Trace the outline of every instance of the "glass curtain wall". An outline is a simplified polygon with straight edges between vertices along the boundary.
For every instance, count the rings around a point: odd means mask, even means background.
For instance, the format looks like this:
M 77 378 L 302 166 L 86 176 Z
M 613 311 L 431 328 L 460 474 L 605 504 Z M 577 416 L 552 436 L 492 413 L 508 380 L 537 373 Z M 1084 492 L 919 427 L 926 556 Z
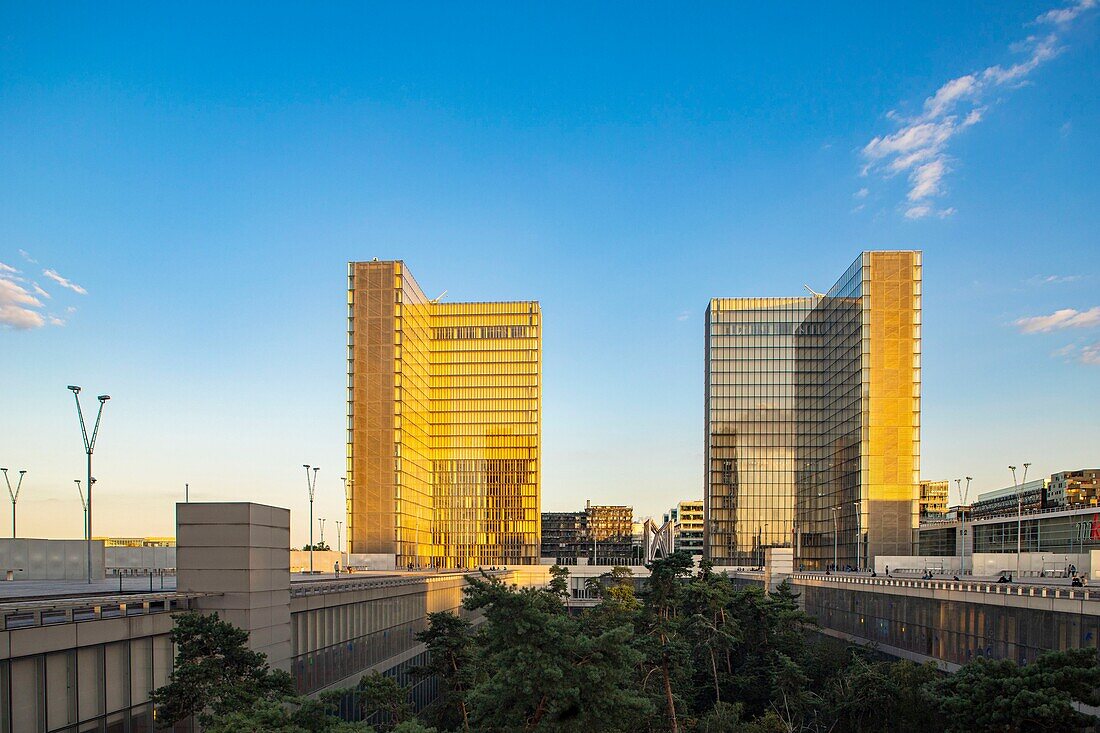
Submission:
M 766 547 L 794 545 L 796 562 L 807 567 L 867 567 L 874 555 L 910 555 L 917 523 L 919 460 L 921 255 L 918 251 L 863 252 L 827 294 L 803 298 L 736 298 L 711 300 L 706 320 L 705 554 L 718 565 L 760 566 Z
M 724 298 L 711 300 L 706 317 L 706 468 L 704 542 L 707 556 L 717 565 L 762 566 L 765 547 L 790 545 L 792 537 L 796 463 L 795 449 L 798 426 L 795 410 L 796 336 L 813 304 L 813 298 Z

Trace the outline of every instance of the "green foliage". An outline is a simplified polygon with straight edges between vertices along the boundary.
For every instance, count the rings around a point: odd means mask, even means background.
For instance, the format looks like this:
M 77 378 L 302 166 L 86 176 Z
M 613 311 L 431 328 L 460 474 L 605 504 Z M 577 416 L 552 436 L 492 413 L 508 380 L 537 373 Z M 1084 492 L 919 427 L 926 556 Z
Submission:
M 1031 665 L 1019 666 L 1008 660 L 994 661 L 980 658 L 932 685 L 934 696 L 938 699 L 947 731 L 993 730 L 1010 732 L 1082 730 L 1096 719 L 1075 709 L 1074 703 L 1083 703 L 1094 707 L 1100 704 L 1100 670 L 1095 649 L 1078 649 L 1044 655 Z
M 375 672 L 362 676 L 355 690 L 355 699 L 361 715 L 365 718 L 375 718 L 381 722 L 376 723 L 379 730 L 384 732 L 393 730 L 399 725 L 412 717 L 412 709 L 408 697 L 408 690 L 399 684 L 394 677 Z
M 325 702 L 303 698 L 292 703 L 266 700 L 258 702 L 252 706 L 217 717 L 204 727 L 205 733 L 375 733 L 375 728 L 365 723 L 344 722 L 332 715 L 332 708 Z
M 593 632 L 578 619 L 565 613 L 558 589 L 511 589 L 495 578 L 470 581 L 464 603 L 467 610 L 483 612 L 486 620 L 477 635 L 477 678 L 468 698 L 470 729 L 481 731 L 627 731 L 650 711 L 646 700 L 637 692 L 633 674 L 641 657 L 631 646 L 632 629 L 626 626 Z
M 569 596 L 568 578 L 569 578 L 569 570 L 565 567 L 556 564 L 551 567 L 549 572 L 550 576 L 548 587 L 551 593 L 560 598 L 564 599 Z
M 466 698 L 468 692 L 473 685 L 472 641 L 468 622 L 449 612 L 435 612 L 428 615 L 428 629 L 417 634 L 417 639 L 425 644 L 430 654 L 430 663 L 414 671 L 418 677 L 436 676 L 440 683 L 440 697 L 423 713 L 431 722 L 446 730 L 460 729 L 464 731 L 469 730 L 469 719 Z
M 158 712 L 158 720 L 163 727 L 195 715 L 204 727 L 209 727 L 216 717 L 284 699 L 293 693 L 293 685 L 290 675 L 280 670 L 270 670 L 265 655 L 247 648 L 248 633 L 217 617 L 189 612 L 174 616 L 175 626 L 170 636 L 177 649 L 175 664 L 168 684 L 152 692 L 152 699 Z

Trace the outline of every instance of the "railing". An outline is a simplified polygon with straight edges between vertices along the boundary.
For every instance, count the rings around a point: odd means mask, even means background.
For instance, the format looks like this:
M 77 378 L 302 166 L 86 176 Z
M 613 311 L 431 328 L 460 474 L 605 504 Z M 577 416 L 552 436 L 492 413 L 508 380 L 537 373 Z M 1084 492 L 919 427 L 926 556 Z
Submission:
M 418 585 L 427 582 L 437 582 L 480 573 L 478 570 L 460 573 L 425 573 L 420 575 L 380 578 L 357 578 L 353 576 L 341 579 L 332 578 L 324 579 L 297 580 L 292 583 L 290 593 L 292 598 L 326 594 Z M 489 576 L 506 576 L 510 571 L 506 570 L 486 571 Z
M 1005 595 L 1087 601 L 1100 601 L 1100 589 L 1090 589 L 1086 587 L 1073 587 L 1019 584 L 1014 582 L 1004 583 L 969 580 L 934 580 L 872 577 L 866 576 L 827 575 L 823 573 L 795 572 L 791 577 L 797 580 L 815 581 L 838 584 L 849 584 L 885 587 L 986 593 L 994 595 Z
M 99 596 L 92 598 L 50 599 L 46 600 L 0 603 L 0 630 L 9 630 L 97 620 L 163 613 L 169 613 L 190 608 L 192 599 L 221 594 L 217 593 L 166 593 L 127 594 L 119 596 Z

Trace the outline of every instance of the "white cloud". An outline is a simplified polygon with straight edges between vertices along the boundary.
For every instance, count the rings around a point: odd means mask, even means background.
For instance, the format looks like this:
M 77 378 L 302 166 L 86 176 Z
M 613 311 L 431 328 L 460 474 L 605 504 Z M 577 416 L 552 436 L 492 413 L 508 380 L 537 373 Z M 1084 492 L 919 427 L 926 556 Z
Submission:
M 1036 18 L 1036 23 L 1046 23 L 1059 25 L 1071 22 L 1081 13 L 1093 8 L 1097 5 L 1096 0 L 1078 0 L 1077 2 L 1066 8 L 1050 10 Z
M 1085 311 L 1079 311 L 1070 308 L 1057 310 L 1053 314 L 1021 318 L 1015 321 L 1014 325 L 1023 333 L 1040 333 L 1071 328 L 1085 328 L 1100 327 L 1100 305 Z
M 683 311 L 677 316 L 677 320 L 682 322 L 688 320 L 690 317 L 690 313 L 687 311 Z
M 18 252 L 26 261 L 33 264 L 37 264 L 37 260 L 32 257 L 26 250 L 20 249 L 19 248 Z
M 1058 284 L 1076 282 L 1082 279 L 1083 275 L 1075 274 L 1073 275 L 1038 275 L 1030 279 L 1029 282 L 1039 285 Z
M 955 212 L 952 208 L 937 210 L 929 200 L 945 195 L 944 179 L 951 170 L 948 145 L 957 134 L 981 122 L 990 99 L 998 89 L 1019 87 L 1035 69 L 1060 53 L 1059 35 L 1071 21 L 1097 5 L 1098 0 L 1077 0 L 1071 6 L 1046 12 L 1037 18 L 1035 22 L 1054 25 L 1055 29 L 1043 36 L 1030 36 L 1012 49 L 1025 55 L 1024 59 L 1007 67 L 996 65 L 949 80 L 924 101 L 919 115 L 909 118 L 892 111 L 886 116 L 898 124 L 898 129 L 892 133 L 876 136 L 861 149 L 865 162 L 861 169 L 861 175 L 876 173 L 886 178 L 907 172 L 908 183 L 906 219 L 919 219 L 934 215 L 944 218 Z
M 50 325 L 57 326 L 65 326 L 65 321 L 53 315 L 49 315 L 48 318 Z
M 86 295 L 87 291 L 79 285 L 65 278 L 55 271 L 51 269 L 45 269 L 42 274 L 58 283 L 62 287 L 72 290 L 79 294 Z
M 20 285 L 12 280 L 5 277 L 0 277 L 0 324 L 7 327 L 22 330 L 40 327 L 44 324 L 43 316 L 33 309 L 41 307 L 41 302 Z
M 1082 363 L 1093 365 L 1100 365 L 1100 342 L 1091 344 L 1082 348 L 1080 353 L 1079 358 Z
M 955 214 L 956 210 L 953 206 L 938 210 L 927 204 L 923 203 L 908 207 L 904 214 L 907 219 L 913 220 L 925 218 L 929 216 L 935 216 L 941 219 L 945 219 Z
M 36 282 L 32 282 L 31 284 L 35 294 L 49 299 L 51 298 L 50 294 L 46 291 Z
M 858 190 L 853 196 L 858 199 L 862 199 L 867 197 L 869 193 L 869 188 L 863 187 Z
M 10 266 L 0 261 L 0 274 L 15 274 L 20 271 L 15 268 Z

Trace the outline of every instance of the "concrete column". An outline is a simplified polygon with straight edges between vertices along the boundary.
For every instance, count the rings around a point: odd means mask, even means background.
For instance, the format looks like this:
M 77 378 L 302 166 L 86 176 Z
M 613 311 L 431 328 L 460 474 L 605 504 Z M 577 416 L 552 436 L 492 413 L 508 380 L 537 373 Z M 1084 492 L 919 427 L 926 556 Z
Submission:
M 271 666 L 289 671 L 291 654 L 290 573 L 290 512 L 286 509 L 252 503 L 191 503 L 176 504 L 177 528 L 177 586 L 180 591 L 218 593 L 222 594 L 201 599 L 197 603 L 198 610 L 217 611 L 220 617 L 249 632 L 249 648 L 265 653 Z
M 788 547 L 770 547 L 765 549 L 765 561 L 764 565 L 765 581 L 765 587 L 767 591 L 772 592 L 786 579 L 790 577 L 793 571 L 793 549 Z

